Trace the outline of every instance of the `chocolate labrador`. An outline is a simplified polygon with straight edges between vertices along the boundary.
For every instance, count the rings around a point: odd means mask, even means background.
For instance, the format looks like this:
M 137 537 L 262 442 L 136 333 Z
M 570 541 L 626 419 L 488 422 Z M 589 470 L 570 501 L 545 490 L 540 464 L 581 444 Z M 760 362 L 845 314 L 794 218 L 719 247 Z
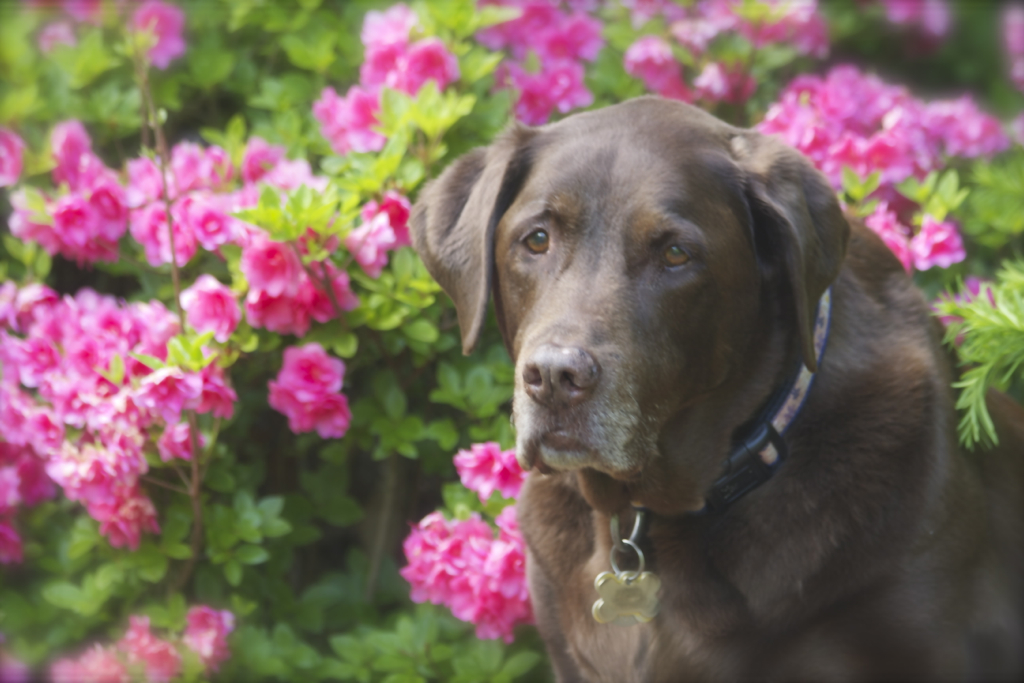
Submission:
M 564 681 L 1020 680 L 1024 673 L 1024 409 L 993 391 L 988 404 L 998 427 L 999 447 L 969 453 L 958 446 L 951 384 L 954 374 L 928 306 L 896 259 L 872 232 L 847 221 L 828 182 L 804 157 L 775 139 L 726 124 L 695 107 L 656 98 L 641 98 L 537 128 L 513 127 L 491 145 L 462 156 L 424 190 L 412 214 L 415 247 L 456 306 L 465 353 L 476 345 L 492 295 L 501 332 L 517 368 L 513 406 L 518 458 L 531 473 L 517 506 L 528 549 L 528 579 L 537 621 L 559 680 Z M 638 516 L 636 534 L 622 540 Z

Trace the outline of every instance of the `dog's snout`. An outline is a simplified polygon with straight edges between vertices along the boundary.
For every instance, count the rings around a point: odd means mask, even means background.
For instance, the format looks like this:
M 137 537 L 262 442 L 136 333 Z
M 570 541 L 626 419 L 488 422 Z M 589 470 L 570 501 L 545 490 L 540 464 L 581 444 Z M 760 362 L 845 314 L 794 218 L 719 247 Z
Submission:
M 592 355 L 582 348 L 558 346 L 550 344 L 544 344 L 537 348 L 526 363 L 523 372 L 523 378 L 526 392 L 535 400 L 548 407 L 574 405 L 586 399 L 592 392 L 598 383 L 600 375 L 600 367 Z

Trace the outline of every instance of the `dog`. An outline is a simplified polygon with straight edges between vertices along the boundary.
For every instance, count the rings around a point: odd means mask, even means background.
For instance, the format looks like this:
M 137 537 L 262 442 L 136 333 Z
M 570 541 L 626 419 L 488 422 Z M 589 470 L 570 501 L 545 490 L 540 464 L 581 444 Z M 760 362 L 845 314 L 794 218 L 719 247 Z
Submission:
M 953 398 L 954 362 L 940 344 L 941 327 L 895 257 L 872 231 L 847 220 L 828 181 L 800 154 L 774 138 L 726 124 L 696 107 L 657 98 L 640 98 L 535 128 L 514 125 L 489 146 L 461 156 L 423 190 L 410 218 L 414 245 L 429 270 L 454 302 L 466 354 L 477 344 L 492 296 L 500 332 L 516 367 L 513 412 L 519 461 L 531 474 L 516 505 L 527 548 L 527 575 L 536 621 L 559 681 L 646 682 L 710 681 L 1021 680 L 1024 674 L 1024 410 L 999 392 L 988 396 L 1000 443 L 993 450 L 964 451 L 958 446 Z M 642 552 L 646 571 L 657 578 L 656 614 L 619 618 L 633 625 L 602 624 L 595 581 L 617 559 L 619 585 L 634 585 Z M 620 533 L 640 515 L 646 520 L 628 548 Z M 780 398 L 789 403 L 788 425 L 770 421 Z

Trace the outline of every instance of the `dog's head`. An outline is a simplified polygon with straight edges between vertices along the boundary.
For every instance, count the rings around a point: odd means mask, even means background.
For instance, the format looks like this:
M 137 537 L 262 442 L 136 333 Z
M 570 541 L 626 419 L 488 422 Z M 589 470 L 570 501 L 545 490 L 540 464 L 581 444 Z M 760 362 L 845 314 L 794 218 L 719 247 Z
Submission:
M 538 128 L 513 127 L 489 147 L 462 156 L 424 190 L 412 213 L 413 242 L 428 268 L 455 303 L 466 354 L 476 345 L 492 292 L 500 328 L 517 369 L 513 405 L 519 460 L 525 469 L 580 470 L 588 500 L 625 497 L 667 512 L 699 507 L 725 456 L 733 430 L 753 413 L 799 356 L 814 370 L 812 330 L 817 300 L 840 271 L 849 229 L 828 182 L 800 154 L 774 139 L 727 125 L 695 107 L 656 98 L 642 98 Z

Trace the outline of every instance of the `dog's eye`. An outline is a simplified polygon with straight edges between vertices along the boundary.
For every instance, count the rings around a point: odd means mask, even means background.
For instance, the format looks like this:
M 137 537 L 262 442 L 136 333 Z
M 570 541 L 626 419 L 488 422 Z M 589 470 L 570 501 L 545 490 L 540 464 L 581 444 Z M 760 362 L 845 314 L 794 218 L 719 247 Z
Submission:
M 679 266 L 683 265 L 689 261 L 690 257 L 684 249 L 676 245 L 671 245 L 664 250 L 663 257 L 665 264 L 671 267 Z
M 530 251 L 536 254 L 545 253 L 549 247 L 550 238 L 548 234 L 545 230 L 539 229 L 530 233 L 525 239 L 525 244 Z

